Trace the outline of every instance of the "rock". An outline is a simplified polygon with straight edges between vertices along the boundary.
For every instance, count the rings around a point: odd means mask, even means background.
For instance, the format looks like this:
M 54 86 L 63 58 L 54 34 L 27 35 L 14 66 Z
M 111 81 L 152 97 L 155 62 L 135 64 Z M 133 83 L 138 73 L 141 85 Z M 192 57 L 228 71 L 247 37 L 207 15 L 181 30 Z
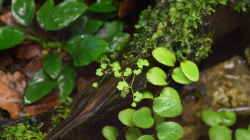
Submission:
M 216 109 L 223 108 L 234 108 L 241 107 L 250 106 L 250 87 L 249 89 L 250 81 L 250 71 L 247 65 L 244 60 L 240 57 L 236 56 L 224 62 L 214 66 L 202 72 L 201 75 L 200 81 L 196 84 L 196 88 L 205 93 L 203 100 L 207 101 L 208 105 L 209 106 Z

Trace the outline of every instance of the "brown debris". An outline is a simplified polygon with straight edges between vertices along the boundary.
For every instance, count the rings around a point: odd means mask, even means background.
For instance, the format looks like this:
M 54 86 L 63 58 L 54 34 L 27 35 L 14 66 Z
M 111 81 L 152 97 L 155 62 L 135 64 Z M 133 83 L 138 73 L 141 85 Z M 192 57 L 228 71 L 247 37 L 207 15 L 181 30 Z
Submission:
M 42 62 L 41 58 L 37 58 L 33 60 L 32 60 L 27 64 L 25 66 L 23 70 L 23 71 L 28 78 L 32 78 L 32 76 L 42 68 Z
M 134 0 L 123 0 L 119 6 L 118 17 L 122 19 L 123 18 L 124 18 L 128 15 L 135 11 L 134 9 L 136 8 L 136 1 Z
M 0 71 L 0 108 L 1 108 L 9 112 L 11 118 L 13 119 L 17 119 L 20 117 L 20 113 L 22 109 L 22 97 L 21 93 L 23 92 L 26 85 L 25 78 L 20 72 L 16 72 L 13 74 L 6 74 Z
M 7 25 L 17 25 L 17 23 L 16 23 L 14 18 L 13 17 L 11 13 L 11 11 L 6 11 L 1 15 L 0 16 L 0 21 Z
M 36 57 L 40 57 L 42 54 L 42 47 L 39 45 L 35 43 L 26 43 L 28 44 L 24 44 L 21 46 L 16 48 L 16 52 L 15 53 L 17 58 L 22 59 L 28 59 L 26 60 L 31 59 Z

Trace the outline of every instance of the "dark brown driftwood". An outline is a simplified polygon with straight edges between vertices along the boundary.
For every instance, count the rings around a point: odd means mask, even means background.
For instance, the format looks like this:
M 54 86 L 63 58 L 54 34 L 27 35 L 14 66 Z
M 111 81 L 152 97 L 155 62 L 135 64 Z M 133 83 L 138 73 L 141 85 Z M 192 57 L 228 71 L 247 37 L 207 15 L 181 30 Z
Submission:
M 77 100 L 73 108 L 73 112 L 71 116 L 66 120 L 60 124 L 60 126 L 50 133 L 47 138 L 49 140 L 53 140 L 61 138 L 74 128 L 87 121 L 103 108 L 106 104 L 107 105 L 115 94 L 116 90 L 116 86 L 117 80 L 112 77 L 109 76 L 103 80 L 101 87 L 96 89 L 89 86 L 84 89 L 83 90 L 81 94 L 82 96 L 78 99 Z

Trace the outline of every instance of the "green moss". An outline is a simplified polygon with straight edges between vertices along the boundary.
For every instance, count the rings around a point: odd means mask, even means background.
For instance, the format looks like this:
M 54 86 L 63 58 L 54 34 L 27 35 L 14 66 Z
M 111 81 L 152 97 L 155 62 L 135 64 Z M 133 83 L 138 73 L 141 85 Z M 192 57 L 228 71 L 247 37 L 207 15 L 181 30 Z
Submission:
M 0 133 L 0 139 L 3 140 L 44 140 L 46 135 L 41 132 L 39 127 L 31 125 L 30 123 L 19 123 L 14 126 L 13 126 L 6 128 L 1 132 Z

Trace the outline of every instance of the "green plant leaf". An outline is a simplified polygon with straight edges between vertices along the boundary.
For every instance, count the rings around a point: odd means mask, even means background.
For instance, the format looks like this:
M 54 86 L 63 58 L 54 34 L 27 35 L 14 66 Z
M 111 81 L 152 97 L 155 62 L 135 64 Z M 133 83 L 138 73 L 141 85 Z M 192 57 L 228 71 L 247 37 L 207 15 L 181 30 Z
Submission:
M 92 12 L 99 13 L 109 13 L 114 12 L 118 9 L 116 7 L 112 5 L 112 0 L 111 2 L 107 0 L 101 0 L 91 5 L 88 10 Z
M 85 66 L 91 63 L 92 62 L 97 60 L 100 56 L 106 52 L 109 44 L 105 41 L 97 37 L 89 35 L 79 35 L 81 36 L 77 36 L 70 40 L 67 45 L 64 49 L 73 57 L 75 66 Z
M 151 135 L 142 135 L 144 136 L 140 136 L 137 140 L 155 140 L 155 138 Z
M 216 126 L 220 124 L 222 124 L 220 123 L 224 120 L 223 119 L 219 112 L 217 112 L 207 109 L 203 110 L 202 109 L 201 116 L 202 119 L 207 125 L 212 126 Z
M 176 67 L 173 71 L 171 76 L 174 81 L 181 84 L 190 84 L 193 82 L 187 78 L 182 71 L 180 67 Z
M 153 111 L 158 115 L 162 117 L 166 117 L 170 118 L 179 116 L 182 112 L 183 108 L 182 109 L 182 105 L 179 99 L 178 99 L 171 97 L 159 96 L 161 97 L 158 97 L 154 98 L 153 103 Z
M 119 134 L 117 128 L 116 128 L 112 126 L 106 126 L 102 129 L 102 133 L 106 140 L 117 140 L 117 138 Z
M 232 133 L 230 129 L 224 126 L 214 126 L 210 128 L 209 131 L 209 136 L 210 140 L 232 140 Z
M 101 28 L 97 34 L 98 37 L 99 35 L 99 37 L 108 41 L 112 41 L 113 37 L 119 34 L 120 33 L 122 33 L 123 29 L 123 23 L 120 21 L 114 21 L 110 22 L 106 22 L 103 27 L 104 28 Z
M 199 70 L 197 66 L 194 62 L 187 60 L 183 60 L 185 61 L 182 61 L 180 65 L 181 69 L 186 77 L 190 80 L 194 82 L 197 82 L 199 79 Z
M 76 84 L 75 82 L 76 80 L 76 72 L 74 68 L 75 67 L 73 67 L 69 65 L 64 65 L 61 73 L 58 77 L 57 82 L 58 80 L 58 89 L 59 87 L 60 94 L 62 97 L 66 97 L 69 96 L 74 89 Z
M 182 126 L 175 122 L 163 122 L 161 123 L 156 126 L 157 136 L 159 139 L 160 140 L 178 140 L 182 138 L 184 134 L 184 130 L 183 130 Z
M 133 124 L 138 127 L 140 128 L 144 128 L 145 129 L 150 128 L 152 127 L 154 123 L 154 119 L 152 117 L 150 108 L 146 107 L 142 107 L 133 114 Z
M 235 124 L 237 119 L 236 113 L 232 111 L 222 111 L 220 112 L 219 112 L 222 117 L 222 121 L 221 125 L 223 125 L 229 127 Z
M 37 72 L 31 80 L 31 81 L 28 82 L 27 88 L 24 95 L 24 100 L 26 104 L 30 104 L 35 102 L 41 99 L 47 95 L 55 88 L 57 84 L 56 81 L 53 80 L 48 77 L 44 71 L 40 71 L 38 72 Z
M 176 56 L 175 56 L 174 52 L 173 52 L 170 50 L 164 47 L 159 47 L 155 48 L 152 52 L 153 57 L 160 63 L 167 66 L 171 66 L 171 67 L 175 65 L 176 60 Z
M 169 97 L 177 100 L 181 102 L 181 99 L 178 92 L 173 88 L 170 87 L 166 87 L 161 91 L 160 96 L 163 97 Z
M 21 24 L 26 26 L 30 24 L 32 21 L 35 15 L 35 1 L 33 0 L 12 0 L 11 11 L 14 18 L 17 22 Z
M 119 112 L 118 117 L 121 122 L 125 125 L 130 127 L 134 126 L 132 119 L 133 117 L 134 112 L 135 112 L 137 111 L 131 108 L 127 108 L 129 109 L 125 109 Z
M 0 50 L 2 50 L 14 47 L 22 42 L 25 38 L 25 36 L 23 32 L 15 27 L 11 26 L 3 26 L 5 27 L 0 27 Z
M 113 39 L 109 48 L 109 52 L 119 52 L 123 50 L 128 43 L 130 38 L 130 35 L 126 33 L 121 33 L 117 34 L 117 35 L 113 37 Z
M 149 82 L 154 85 L 159 86 L 166 86 L 168 84 L 166 80 L 167 76 L 166 74 L 161 68 L 157 67 L 154 67 L 150 69 L 149 70 L 146 75 L 146 77 L 148 81 Z
M 140 129 L 138 128 L 131 127 L 133 128 L 128 128 L 125 134 L 125 136 L 126 140 L 136 140 L 140 137 L 141 133 Z
M 237 129 L 235 134 L 236 140 L 249 140 L 250 138 L 250 131 L 246 129 L 238 128 L 240 129 Z
M 79 17 L 87 10 L 87 6 L 83 3 L 82 2 L 74 1 L 71 0 L 65 1 L 56 6 L 55 5 L 53 0 L 47 0 L 41 8 L 39 9 L 37 19 L 41 27 L 49 31 L 53 31 L 62 29 L 64 28 L 74 21 Z
M 44 70 L 51 78 L 56 79 L 59 74 L 60 74 L 62 67 L 62 61 L 60 55 L 56 53 L 52 53 L 48 54 L 48 55 L 44 57 L 43 62 L 43 66 Z

